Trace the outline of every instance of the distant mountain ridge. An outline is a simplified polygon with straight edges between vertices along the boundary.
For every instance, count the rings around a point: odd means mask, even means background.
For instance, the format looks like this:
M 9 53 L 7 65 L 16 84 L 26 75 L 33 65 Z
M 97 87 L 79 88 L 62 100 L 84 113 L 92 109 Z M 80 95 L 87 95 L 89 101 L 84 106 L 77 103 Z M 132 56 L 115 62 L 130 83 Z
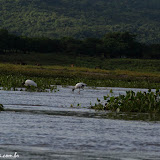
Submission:
M 8 30 L 12 33 L 31 37 L 36 36 L 41 36 L 53 38 L 59 38 L 64 36 L 77 38 L 96 37 L 101 37 L 108 32 L 127 31 L 137 34 L 138 39 L 142 42 L 147 43 L 160 43 L 160 0 L 71 0 L 6 0 L 0 0 L 0 28 L 4 28 Z

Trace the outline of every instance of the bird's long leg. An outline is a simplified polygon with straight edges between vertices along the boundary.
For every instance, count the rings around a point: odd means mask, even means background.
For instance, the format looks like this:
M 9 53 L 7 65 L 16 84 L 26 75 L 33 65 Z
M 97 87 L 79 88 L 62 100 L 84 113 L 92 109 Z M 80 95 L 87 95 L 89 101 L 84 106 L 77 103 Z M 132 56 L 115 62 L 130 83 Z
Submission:
M 84 87 L 80 88 L 83 90 L 84 90 Z

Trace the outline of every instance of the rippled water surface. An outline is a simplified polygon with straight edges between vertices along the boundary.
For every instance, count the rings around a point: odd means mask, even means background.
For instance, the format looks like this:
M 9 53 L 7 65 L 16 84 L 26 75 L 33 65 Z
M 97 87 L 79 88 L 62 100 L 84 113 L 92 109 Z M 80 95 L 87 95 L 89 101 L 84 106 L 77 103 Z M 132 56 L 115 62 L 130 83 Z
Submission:
M 65 159 L 70 159 L 81 160 L 85 159 L 89 160 L 98 159 L 121 160 L 160 160 L 160 125 L 159 121 L 125 120 L 111 119 L 103 112 L 97 112 L 89 109 L 90 103 L 94 104 L 98 98 L 102 99 L 104 95 L 108 94 L 111 88 L 87 88 L 79 94 L 78 91 L 72 92 L 70 87 L 63 87 L 59 86 L 59 91 L 51 93 L 47 92 L 36 92 L 14 91 L 0 91 L 0 103 L 2 103 L 7 111 L 3 112 L 0 112 L 0 155 L 13 155 L 16 151 L 19 156 L 17 159 L 32 160 L 39 160 Z M 113 88 L 113 95 L 125 94 L 125 91 L 130 89 L 118 88 Z M 80 103 L 80 107 L 76 105 Z M 138 91 L 138 88 L 133 90 Z

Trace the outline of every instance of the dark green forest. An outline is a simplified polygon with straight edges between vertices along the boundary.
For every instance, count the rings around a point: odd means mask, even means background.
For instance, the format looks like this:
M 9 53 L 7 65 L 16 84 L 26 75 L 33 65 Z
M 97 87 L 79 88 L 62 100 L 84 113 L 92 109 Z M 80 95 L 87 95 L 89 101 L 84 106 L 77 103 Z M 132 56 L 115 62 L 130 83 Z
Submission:
M 47 37 L 52 39 L 66 37 L 72 37 L 76 39 L 81 39 L 93 37 L 96 38 L 102 38 L 106 34 L 112 32 L 128 32 L 137 35 L 137 40 L 142 43 L 160 43 L 160 0 L 0 0 L 0 27 L 9 30 L 12 34 L 25 36 L 30 37 Z
M 141 58 L 156 59 L 160 59 L 160 44 L 147 44 L 141 43 L 136 40 L 136 35 L 132 34 L 128 32 L 111 32 L 106 34 L 101 38 L 91 38 L 77 39 L 70 37 L 65 37 L 57 39 L 54 39 L 42 37 L 32 37 L 20 36 L 13 34 L 9 33 L 8 30 L 4 29 L 0 29 L 0 54 L 23 53 L 21 54 L 34 53 L 57 53 L 62 53 L 67 55 L 67 54 L 75 56 L 79 56 L 83 55 L 106 58 Z

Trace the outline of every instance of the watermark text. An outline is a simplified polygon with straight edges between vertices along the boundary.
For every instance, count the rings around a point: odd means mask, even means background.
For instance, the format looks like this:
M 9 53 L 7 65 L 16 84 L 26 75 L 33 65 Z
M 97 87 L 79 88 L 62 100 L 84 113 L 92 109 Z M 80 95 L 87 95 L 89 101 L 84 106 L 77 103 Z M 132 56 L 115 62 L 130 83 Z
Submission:
M 13 158 L 11 159 L 19 158 L 19 156 L 17 152 L 13 153 L 15 154 L 0 154 L 0 158 L 11 158 L 9 159 Z

